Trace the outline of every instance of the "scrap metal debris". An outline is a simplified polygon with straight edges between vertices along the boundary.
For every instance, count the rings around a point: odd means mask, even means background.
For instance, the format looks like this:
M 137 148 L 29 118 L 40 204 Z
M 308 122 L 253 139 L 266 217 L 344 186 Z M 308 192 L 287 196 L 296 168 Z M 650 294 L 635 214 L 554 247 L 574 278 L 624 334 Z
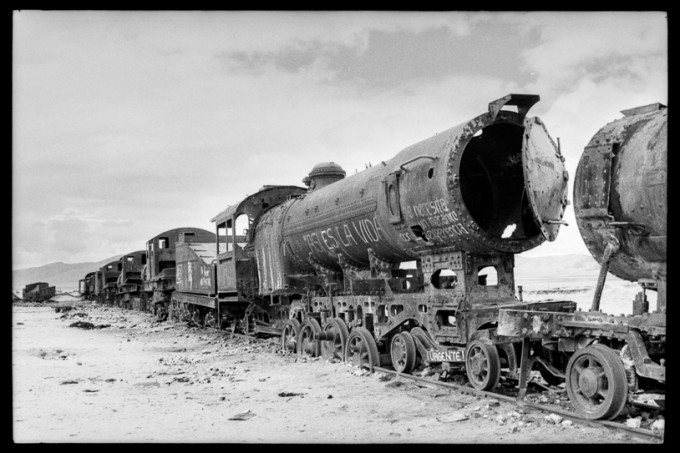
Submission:
M 255 416 L 255 413 L 254 413 L 249 410 L 248 411 L 239 413 L 229 418 L 228 420 L 232 420 L 241 421 L 247 420 Z

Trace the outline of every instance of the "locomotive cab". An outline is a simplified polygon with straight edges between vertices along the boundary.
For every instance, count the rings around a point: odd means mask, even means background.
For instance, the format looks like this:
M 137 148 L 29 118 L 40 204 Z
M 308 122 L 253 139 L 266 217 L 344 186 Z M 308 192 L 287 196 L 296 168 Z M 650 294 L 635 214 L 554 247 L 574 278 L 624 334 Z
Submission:
M 253 241 L 255 231 L 252 227 L 261 214 L 295 196 L 301 195 L 305 192 L 304 188 L 293 186 L 264 186 L 260 191 L 246 198 L 237 204 L 229 207 L 210 220 L 215 223 L 217 240 L 216 245 L 216 259 L 217 291 L 221 296 L 235 297 L 234 301 L 252 300 L 258 292 L 258 269 L 252 247 L 248 247 Z

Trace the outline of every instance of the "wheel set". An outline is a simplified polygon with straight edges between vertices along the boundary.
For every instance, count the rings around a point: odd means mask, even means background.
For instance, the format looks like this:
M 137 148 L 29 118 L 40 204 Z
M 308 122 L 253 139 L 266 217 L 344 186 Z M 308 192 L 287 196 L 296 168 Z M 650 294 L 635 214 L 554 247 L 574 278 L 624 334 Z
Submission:
M 566 367 L 565 379 L 552 376 L 547 370 L 539 369 L 542 375 L 548 374 L 556 384 L 564 382 L 572 405 L 581 416 L 588 419 L 614 419 L 624 410 L 628 396 L 628 388 L 626 372 L 622 361 L 616 351 L 600 344 L 593 344 L 577 351 L 571 356 Z M 365 327 L 354 327 L 350 332 L 342 318 L 331 318 L 322 328 L 316 319 L 308 318 L 301 323 L 293 318 L 286 321 L 282 330 L 281 345 L 283 350 L 301 357 L 322 357 L 350 363 L 358 368 L 372 370 L 380 365 L 380 355 L 374 336 Z M 476 389 L 485 391 L 493 389 L 500 382 L 501 362 L 497 347 L 489 341 L 474 339 L 467 344 L 465 352 L 465 369 L 469 383 Z M 415 336 L 421 332 L 418 327 L 410 331 L 402 331 L 393 335 L 388 345 L 389 358 L 394 369 L 399 373 L 409 374 L 417 367 L 418 357 Z
M 301 357 L 322 357 L 330 360 L 345 361 L 353 364 L 358 367 L 373 370 L 374 366 L 379 366 L 379 354 L 376 342 L 370 332 L 362 327 L 356 327 L 350 332 L 345 322 L 340 318 L 329 319 L 322 328 L 315 318 L 309 317 L 301 323 L 296 319 L 292 318 L 287 320 L 283 327 L 281 335 L 281 345 L 283 350 L 290 353 L 296 353 Z

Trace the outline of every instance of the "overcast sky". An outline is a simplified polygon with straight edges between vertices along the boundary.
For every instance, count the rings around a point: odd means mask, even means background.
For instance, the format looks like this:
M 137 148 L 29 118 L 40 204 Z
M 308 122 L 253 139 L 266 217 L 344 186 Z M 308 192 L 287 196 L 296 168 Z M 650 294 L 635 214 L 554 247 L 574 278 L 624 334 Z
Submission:
M 668 30 L 665 12 L 518 12 L 514 13 L 440 12 L 170 12 L 14 11 L 13 27 L 13 268 L 18 269 L 61 261 L 69 263 L 96 261 L 144 248 L 146 240 L 166 230 L 187 225 L 213 231 L 212 216 L 268 183 L 300 185 L 314 164 L 334 160 L 350 174 L 395 155 L 399 150 L 486 112 L 488 103 L 509 93 L 540 94 L 541 100 L 529 113 L 542 118 L 553 139 L 559 137 L 572 183 L 582 148 L 603 125 L 621 117 L 620 110 L 657 102 L 668 104 Z M 558 238 L 527 253 L 534 256 L 567 253 L 586 253 L 570 205 Z

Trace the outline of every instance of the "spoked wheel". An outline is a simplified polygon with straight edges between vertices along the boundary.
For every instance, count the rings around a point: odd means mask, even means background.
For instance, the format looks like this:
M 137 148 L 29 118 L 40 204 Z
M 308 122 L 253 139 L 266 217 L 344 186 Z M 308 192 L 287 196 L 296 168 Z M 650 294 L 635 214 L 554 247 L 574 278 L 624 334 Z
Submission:
M 379 355 L 376 343 L 373 337 L 368 330 L 362 327 L 356 327 L 350 332 L 345 350 L 345 361 L 352 363 L 356 367 L 368 369 L 372 371 L 375 366 L 379 366 Z
M 500 361 L 498 352 L 495 346 L 478 340 L 474 340 L 468 344 L 466 350 L 465 365 L 468 378 L 473 387 L 479 390 L 490 390 L 498 384 L 500 377 Z
M 297 347 L 298 356 L 318 357 L 320 354 L 320 341 L 314 339 L 315 335 L 321 332 L 321 328 L 317 320 L 313 318 L 307 318 L 302 325 L 298 334 Z
M 393 336 L 390 345 L 390 354 L 393 367 L 397 372 L 404 373 L 410 373 L 416 365 L 417 353 L 415 342 L 413 338 L 409 332 L 404 331 Z
M 571 402 L 579 414 L 588 419 L 613 419 L 622 411 L 627 400 L 628 387 L 626 375 L 623 363 L 618 355 L 611 349 L 603 345 L 595 344 L 579 350 L 572 355 L 567 365 L 566 376 L 566 388 Z
M 296 352 L 296 348 L 298 335 L 300 330 L 300 324 L 297 319 L 288 319 L 284 325 L 281 335 L 281 345 L 282 349 L 286 352 Z
M 324 327 L 323 332 L 332 336 L 332 339 L 322 341 L 321 346 L 321 353 L 324 358 L 329 360 L 336 359 L 343 362 L 345 358 L 345 347 L 349 336 L 349 332 L 345 323 L 341 318 L 335 318 L 329 320 Z

